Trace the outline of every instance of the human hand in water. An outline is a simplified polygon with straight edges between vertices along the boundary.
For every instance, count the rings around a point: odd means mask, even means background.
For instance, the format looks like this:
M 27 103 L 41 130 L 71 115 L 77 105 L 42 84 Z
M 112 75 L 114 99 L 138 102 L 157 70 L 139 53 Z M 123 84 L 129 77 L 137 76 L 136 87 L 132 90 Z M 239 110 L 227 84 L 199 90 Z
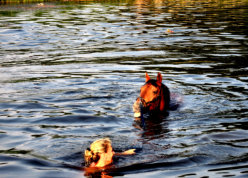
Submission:
M 123 152 L 122 154 L 125 155 L 131 155 L 135 154 L 135 150 L 137 149 L 130 149 L 128 150 Z

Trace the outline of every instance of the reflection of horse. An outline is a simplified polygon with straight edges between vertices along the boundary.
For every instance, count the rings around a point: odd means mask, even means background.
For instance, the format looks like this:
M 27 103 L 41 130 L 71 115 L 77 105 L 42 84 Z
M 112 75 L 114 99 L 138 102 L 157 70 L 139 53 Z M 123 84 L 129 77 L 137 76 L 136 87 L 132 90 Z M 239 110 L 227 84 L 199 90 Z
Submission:
M 140 94 L 133 106 L 134 116 L 135 117 L 142 117 L 144 113 L 155 114 L 164 114 L 169 109 L 170 101 L 170 92 L 167 86 L 165 86 L 162 82 L 162 75 L 158 72 L 157 79 L 157 80 L 150 79 L 149 75 L 146 72 L 146 83 L 141 87 Z

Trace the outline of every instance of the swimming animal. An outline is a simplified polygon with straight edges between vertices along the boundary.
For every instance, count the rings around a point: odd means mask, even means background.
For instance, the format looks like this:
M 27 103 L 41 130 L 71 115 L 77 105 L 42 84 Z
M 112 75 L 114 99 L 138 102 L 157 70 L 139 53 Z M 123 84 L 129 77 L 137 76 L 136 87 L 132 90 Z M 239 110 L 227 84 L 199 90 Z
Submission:
M 142 115 L 146 113 L 153 114 L 161 114 L 166 113 L 170 106 L 170 92 L 168 87 L 162 83 L 162 77 L 161 73 L 157 73 L 157 79 L 155 80 L 150 78 L 150 77 L 146 72 L 146 76 L 145 84 L 141 87 L 140 92 L 140 96 L 138 97 L 133 105 L 134 117 L 138 118 L 144 116 Z

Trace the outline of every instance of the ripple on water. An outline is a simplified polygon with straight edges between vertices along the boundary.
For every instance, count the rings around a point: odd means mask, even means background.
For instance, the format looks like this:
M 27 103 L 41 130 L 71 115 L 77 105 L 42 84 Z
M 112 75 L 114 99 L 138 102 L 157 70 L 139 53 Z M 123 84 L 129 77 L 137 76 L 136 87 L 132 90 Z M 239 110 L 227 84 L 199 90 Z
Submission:
M 137 154 L 130 157 L 118 157 L 115 161 L 115 168 L 108 171 L 109 175 L 132 177 L 142 176 L 147 177 L 194 177 L 247 176 L 247 79 L 246 75 L 247 67 L 247 31 L 246 8 L 241 1 L 224 2 L 220 3 L 193 1 L 186 3 L 178 1 L 175 5 L 171 2 L 134 2 L 127 3 L 91 2 L 76 3 L 48 4 L 44 2 L 45 7 L 32 4 L 23 4 L 17 7 L 13 5 L 0 5 L 0 57 L 0 155 L 0 174 L 4 177 L 12 177 L 17 175 L 29 177 L 80 177 L 85 173 L 80 169 L 84 166 L 83 152 L 95 140 L 106 136 L 112 140 L 115 151 L 122 151 L 132 148 L 137 148 Z M 132 105 L 145 81 L 144 75 L 146 71 L 154 78 L 159 71 L 163 76 L 163 81 L 170 89 L 173 96 L 182 96 L 174 101 L 181 104 L 177 110 L 170 111 L 168 116 L 157 121 L 147 120 L 145 129 L 138 129 L 133 121 Z

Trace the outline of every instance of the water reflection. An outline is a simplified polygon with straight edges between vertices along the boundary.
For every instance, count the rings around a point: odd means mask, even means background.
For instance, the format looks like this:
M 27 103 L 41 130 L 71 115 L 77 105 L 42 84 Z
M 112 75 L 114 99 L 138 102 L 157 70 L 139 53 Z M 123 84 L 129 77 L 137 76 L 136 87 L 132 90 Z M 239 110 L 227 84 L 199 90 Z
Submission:
M 247 5 L 245 1 L 154 1 L 137 1 L 117 1 L 43 2 L 45 6 L 34 3 L 14 4 L 1 1 L 0 10 L 0 116 L 0 168 L 1 176 L 23 175 L 33 177 L 50 177 L 55 174 L 61 177 L 74 177 L 83 176 L 81 166 L 83 162 L 82 151 L 93 141 L 101 137 L 111 137 L 114 149 L 122 151 L 134 147 L 140 150 L 136 156 L 116 160 L 115 168 L 107 173 L 112 176 L 172 176 L 193 176 L 200 177 L 204 175 L 211 177 L 222 176 L 247 176 L 247 81 Z M 138 95 L 140 86 L 144 83 L 144 71 L 156 75 L 159 70 L 164 77 L 164 81 L 171 91 L 183 95 L 183 105 L 177 110 L 171 111 L 167 117 L 158 120 L 152 119 L 145 120 L 145 128 L 139 129 L 133 127 L 132 105 Z
M 161 117 L 159 121 L 157 118 L 147 119 L 145 122 L 144 130 L 141 136 L 146 140 L 155 140 L 153 139 L 162 140 L 166 140 L 167 137 L 168 139 L 168 134 L 170 131 L 168 127 L 168 122 L 167 124 L 166 118 L 161 119 Z M 165 148 L 165 146 L 164 146 L 160 148 L 161 150 Z

